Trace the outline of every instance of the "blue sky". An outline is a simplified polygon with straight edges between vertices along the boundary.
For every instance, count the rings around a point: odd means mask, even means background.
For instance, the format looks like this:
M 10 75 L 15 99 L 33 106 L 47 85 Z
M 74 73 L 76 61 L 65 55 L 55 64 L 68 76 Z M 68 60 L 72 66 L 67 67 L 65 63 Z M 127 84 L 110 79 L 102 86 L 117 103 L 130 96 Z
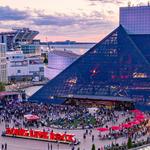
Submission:
M 69 39 L 72 40 L 80 41 L 97 42 L 118 25 L 119 13 L 119 7 L 128 5 L 129 0 L 0 0 L 0 31 L 9 31 L 13 27 L 28 27 L 35 30 L 38 30 L 40 33 L 37 38 L 41 38 L 44 42 L 46 39 L 50 41 L 61 41 Z M 130 0 L 132 5 L 142 5 L 147 4 L 148 0 Z

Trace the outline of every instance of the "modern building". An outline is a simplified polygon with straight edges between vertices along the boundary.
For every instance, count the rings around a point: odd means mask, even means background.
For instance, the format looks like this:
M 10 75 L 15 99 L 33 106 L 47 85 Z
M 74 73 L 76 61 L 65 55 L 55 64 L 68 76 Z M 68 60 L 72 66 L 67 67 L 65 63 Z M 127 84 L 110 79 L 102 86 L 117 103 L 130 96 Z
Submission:
M 36 77 L 38 77 L 40 81 L 41 80 L 44 78 L 44 65 L 40 57 L 41 56 L 36 56 L 26 57 L 23 53 L 22 51 L 14 51 L 12 52 L 7 52 L 6 55 L 7 61 L 7 65 L 8 79 L 9 81 L 32 80 Z
M 7 72 L 6 57 L 6 45 L 2 43 L 0 43 L 0 82 L 7 83 L 8 80 L 7 76 Z
M 9 32 L 1 32 L 0 35 L 0 43 L 5 43 L 6 45 L 6 51 L 11 51 L 15 50 L 19 48 L 22 48 L 25 52 L 26 53 L 30 53 L 30 49 L 32 54 L 36 49 L 36 44 L 33 44 L 33 39 L 37 36 L 39 32 L 37 31 L 31 30 L 28 28 L 13 28 L 15 29 L 11 29 L 13 30 Z M 32 46 L 32 48 L 29 46 L 25 46 L 27 45 L 30 44 L 32 44 L 33 47 L 35 45 L 34 49 Z
M 40 55 L 41 54 L 40 49 L 40 45 L 32 44 L 22 44 L 21 46 L 21 50 L 22 50 L 24 54 L 29 55 Z
M 57 104 L 70 103 L 75 104 L 86 103 L 90 103 L 106 105 L 110 102 L 114 105 L 130 105 L 133 101 L 138 102 L 136 101 L 150 100 L 150 38 L 150 34 L 133 34 L 129 34 L 129 32 L 125 25 L 120 24 L 119 26 L 102 40 L 93 47 L 87 52 L 79 58 L 63 71 L 53 79 L 50 81 L 42 88 L 30 97 L 29 100 L 39 102 L 47 102 Z M 148 5 L 147 8 L 143 7 L 138 7 L 142 9 L 144 8 L 150 10 Z M 134 13 L 136 14 L 136 11 L 130 11 L 131 15 Z M 149 22 L 144 22 L 146 27 Z M 136 23 L 132 22 L 135 27 Z M 129 16 L 129 22 L 130 20 L 130 14 Z
M 58 50 L 52 50 L 54 51 L 50 51 L 48 54 L 48 65 L 49 66 L 45 67 L 45 69 L 44 73 L 46 78 L 51 79 L 53 78 L 61 72 L 77 59 L 80 56 L 70 51 L 66 50 L 62 51 Z
M 128 34 L 139 34 L 141 35 L 150 34 L 150 6 L 137 6 L 133 7 L 121 7 L 120 10 L 120 23 L 125 29 Z

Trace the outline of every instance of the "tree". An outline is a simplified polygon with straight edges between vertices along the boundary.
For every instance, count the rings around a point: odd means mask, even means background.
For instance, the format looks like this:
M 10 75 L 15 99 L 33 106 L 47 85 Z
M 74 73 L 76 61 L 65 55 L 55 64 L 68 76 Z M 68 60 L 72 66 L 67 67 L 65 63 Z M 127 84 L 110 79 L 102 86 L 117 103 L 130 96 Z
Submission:
M 128 139 L 128 141 L 127 145 L 128 149 L 132 148 L 132 140 L 130 136 Z
M 96 150 L 95 145 L 94 143 L 92 146 L 92 149 L 90 150 Z
M 5 91 L 5 87 L 4 83 L 0 82 L 0 91 Z

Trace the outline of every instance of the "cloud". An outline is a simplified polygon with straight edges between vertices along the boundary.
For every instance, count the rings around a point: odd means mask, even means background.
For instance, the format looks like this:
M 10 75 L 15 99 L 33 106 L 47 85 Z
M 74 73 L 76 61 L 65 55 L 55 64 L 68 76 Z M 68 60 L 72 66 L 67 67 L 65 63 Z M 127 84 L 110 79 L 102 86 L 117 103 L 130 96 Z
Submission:
M 121 0 L 87 0 L 93 3 L 91 4 L 94 4 L 94 2 L 109 3 L 114 4 L 122 4 L 124 2 Z
M 0 21 L 17 21 L 26 19 L 30 16 L 29 15 L 26 11 L 21 11 L 17 9 L 13 9 L 8 6 L 2 7 L 4 6 L 0 6 Z
M 34 29 L 39 30 L 42 36 L 48 36 L 56 38 L 56 36 L 60 37 L 61 36 L 67 39 L 77 38 L 94 37 L 98 37 L 102 36 L 112 30 L 115 26 L 116 25 L 113 18 L 113 21 L 109 19 L 105 13 L 106 12 L 92 11 L 91 13 L 81 12 L 79 13 L 81 14 L 76 13 L 64 14 L 61 13 L 61 14 L 58 13 L 46 15 L 45 14 L 41 12 L 40 14 L 34 15 L 37 17 L 32 18 L 32 26 L 29 27 L 34 27 Z M 92 39 L 93 41 L 95 40 L 93 39 Z
M 69 15 L 63 14 L 58 14 L 50 15 L 40 14 L 39 13 L 37 17 L 32 19 L 33 20 L 33 24 L 35 25 L 46 26 L 57 26 L 61 27 L 72 26 L 76 25 L 85 27 L 86 26 L 94 25 L 94 26 L 96 25 L 107 24 L 108 20 L 106 19 L 105 14 L 103 14 L 97 11 L 94 11 L 89 14 L 84 13 L 78 14 Z
M 27 9 L 26 11 L 21 11 L 17 9 L 13 9 L 9 7 L 0 7 L 0 29 L 3 30 L 10 30 L 13 26 L 20 27 L 28 27 L 35 30 L 40 31 L 40 36 L 48 36 L 56 38 L 57 36 L 59 37 L 63 37 L 67 39 L 69 39 L 78 38 L 78 39 L 86 37 L 93 37 L 99 34 L 102 35 L 106 32 L 111 31 L 114 27 L 114 23 L 115 25 L 114 19 L 110 19 L 110 13 L 112 13 L 113 12 L 99 11 L 95 10 L 90 12 L 86 12 L 83 10 L 80 11 L 80 13 L 70 12 L 69 14 L 63 13 L 59 13 L 47 14 L 46 15 L 44 10 L 32 10 L 28 8 Z
M 73 18 L 69 16 L 64 15 L 66 16 L 62 16 L 48 15 L 41 15 L 39 16 L 38 17 L 33 19 L 34 24 L 37 25 L 44 25 L 59 26 L 65 26 L 72 25 L 76 23 L 76 19 Z

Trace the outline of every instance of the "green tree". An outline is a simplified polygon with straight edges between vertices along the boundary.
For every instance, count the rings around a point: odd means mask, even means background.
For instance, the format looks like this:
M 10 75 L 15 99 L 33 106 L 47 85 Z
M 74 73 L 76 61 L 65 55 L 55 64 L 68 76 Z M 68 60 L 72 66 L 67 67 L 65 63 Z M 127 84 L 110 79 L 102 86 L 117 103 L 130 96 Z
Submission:
M 94 145 L 93 143 L 92 148 L 91 150 L 96 150 L 95 143 Z
M 128 139 L 128 141 L 127 145 L 128 149 L 132 148 L 132 140 L 130 136 Z
M 4 83 L 0 82 L 0 91 L 5 91 L 5 87 Z

